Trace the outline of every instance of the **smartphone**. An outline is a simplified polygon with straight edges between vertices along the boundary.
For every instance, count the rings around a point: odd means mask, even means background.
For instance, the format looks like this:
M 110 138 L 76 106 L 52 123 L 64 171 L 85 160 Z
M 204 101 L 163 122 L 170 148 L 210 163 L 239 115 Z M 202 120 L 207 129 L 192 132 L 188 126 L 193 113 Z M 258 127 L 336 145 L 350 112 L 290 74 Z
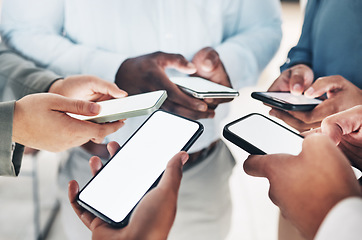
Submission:
M 130 118 L 150 114 L 159 108 L 167 98 L 167 94 L 165 90 L 161 90 L 152 92 L 129 96 L 124 98 L 114 99 L 101 102 L 97 102 L 101 107 L 101 111 L 98 115 L 94 116 L 84 116 L 75 114 L 67 113 L 72 117 L 81 120 L 85 120 L 97 123 L 102 123 L 116 121 L 122 119 Z
M 313 109 L 319 104 L 323 101 L 319 99 L 308 98 L 303 95 L 296 96 L 292 94 L 289 92 L 253 92 L 251 96 L 255 99 L 259 100 L 271 106 L 285 110 L 292 111 L 309 111 Z
M 226 139 L 253 155 L 258 155 L 282 153 L 297 155 L 301 152 L 302 149 L 303 137 L 267 117 L 257 113 L 253 113 L 230 123 L 225 126 L 223 131 L 223 135 Z
M 221 85 L 199 77 L 171 77 L 170 80 L 177 85 L 183 90 L 191 95 L 196 98 L 202 99 L 207 98 L 234 98 L 239 96 L 239 92 L 231 88 Z
M 127 141 L 120 149 L 86 185 L 80 192 L 77 200 L 79 204 L 106 222 L 115 227 L 124 227 L 127 225 L 132 212 L 139 202 L 148 191 L 157 185 L 168 162 L 174 155 L 180 151 L 187 151 L 199 137 L 203 131 L 203 125 L 197 122 L 162 110 L 158 110 L 151 115 L 143 124 Z

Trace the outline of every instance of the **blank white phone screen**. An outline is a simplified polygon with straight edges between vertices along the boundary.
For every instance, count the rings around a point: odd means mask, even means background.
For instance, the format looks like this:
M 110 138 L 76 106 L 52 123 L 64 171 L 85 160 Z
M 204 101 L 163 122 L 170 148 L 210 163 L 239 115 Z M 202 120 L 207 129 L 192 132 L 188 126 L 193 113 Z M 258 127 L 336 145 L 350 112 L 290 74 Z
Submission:
M 232 93 L 236 92 L 235 90 L 219 84 L 197 77 L 171 77 L 170 80 L 177 85 L 193 90 L 197 92 L 228 92 Z
M 120 113 L 128 112 L 145 109 L 152 108 L 160 99 L 165 92 L 164 90 L 157 91 L 146 93 L 134 95 L 128 97 L 116 99 L 109 100 L 97 103 L 101 106 L 101 110 L 99 114 L 95 116 L 85 116 L 73 114 L 68 114 L 71 116 L 80 120 L 89 120 L 102 117 Z
M 272 92 L 268 92 L 266 93 L 262 93 L 263 95 L 268 96 L 272 98 L 279 99 L 288 103 L 290 103 L 296 105 L 300 105 L 305 104 L 303 105 L 310 104 L 319 104 L 323 101 L 322 100 L 310 98 L 308 98 L 303 95 L 299 95 L 297 96 L 290 93 Z
M 301 152 L 303 139 L 299 136 L 278 125 L 264 117 L 259 115 L 252 115 L 244 119 L 229 127 L 229 130 L 238 136 L 264 152 L 268 154 L 284 153 L 288 154 L 297 155 Z
M 157 111 L 149 119 L 130 140 L 87 186 L 80 194 L 79 199 L 109 218 L 116 222 L 122 221 L 128 214 L 165 169 L 168 162 L 174 155 L 180 151 L 197 131 L 200 127 L 197 123 L 178 117 L 162 111 Z

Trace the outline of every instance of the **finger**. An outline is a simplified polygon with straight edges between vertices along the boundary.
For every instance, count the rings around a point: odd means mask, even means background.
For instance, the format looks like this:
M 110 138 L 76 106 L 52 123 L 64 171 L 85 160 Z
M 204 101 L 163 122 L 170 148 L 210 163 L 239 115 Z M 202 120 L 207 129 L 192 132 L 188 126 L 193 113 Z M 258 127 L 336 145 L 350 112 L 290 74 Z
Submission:
M 315 129 L 311 129 L 313 130 L 306 131 L 300 134 L 305 137 L 310 136 L 310 135 L 320 133 L 318 134 L 322 133 L 322 132 L 321 128 L 317 128 Z
M 270 115 L 278 118 L 285 122 L 285 123 L 301 132 L 303 132 L 312 128 L 316 128 L 320 127 L 320 122 L 318 122 L 311 124 L 304 123 L 304 122 L 298 119 L 297 119 L 288 113 L 287 112 L 275 109 L 272 109 L 269 113 Z
M 310 124 L 317 123 L 315 122 L 320 122 L 327 117 L 338 112 L 338 108 L 339 102 L 333 99 L 327 99 L 320 104 L 316 106 L 313 110 L 309 111 L 289 111 L 288 113 L 292 116 L 300 120 L 305 123 Z
M 96 77 L 92 77 L 92 83 L 91 87 L 93 92 L 98 93 L 99 93 L 111 96 L 114 98 L 118 98 L 125 97 L 128 95 L 127 92 L 124 91 L 118 88 L 118 87 L 115 83 L 111 83 Z
M 57 95 L 53 95 L 50 99 L 49 97 L 49 103 L 52 109 L 56 111 L 72 113 L 80 115 L 91 116 L 99 114 L 101 107 L 96 103 L 91 102 L 87 101 L 79 100 L 72 99 Z
M 266 177 L 266 171 L 265 169 L 267 164 L 266 155 L 250 155 L 245 161 L 243 165 L 244 171 L 249 175 L 256 177 Z
M 274 81 L 270 87 L 269 86 L 268 92 L 276 92 L 280 91 L 285 92 L 290 92 L 289 82 L 291 70 L 289 69 L 284 71 L 283 71 L 278 78 Z
M 89 163 L 91 171 L 93 176 L 97 174 L 97 172 L 101 169 L 103 165 L 101 159 L 99 158 L 100 157 L 94 156 L 90 158 Z
M 306 90 L 305 95 L 306 96 L 311 98 L 315 98 L 323 95 L 324 93 L 332 91 L 340 90 L 344 88 L 345 81 L 341 81 L 340 77 L 334 76 L 330 76 L 332 77 L 323 77 L 316 80 L 311 87 Z
M 195 56 L 193 60 L 195 61 L 195 64 L 199 65 L 198 63 L 200 60 L 201 70 L 201 71 L 206 72 L 211 72 L 215 70 L 219 65 L 220 63 L 220 59 L 218 53 L 212 48 L 210 46 L 199 51 Z
M 183 73 L 188 74 L 193 74 L 197 71 L 195 65 L 191 62 L 190 62 L 183 56 L 179 54 L 171 54 L 159 53 L 158 57 L 160 62 L 160 65 L 164 68 L 173 68 Z
M 68 187 L 68 196 L 72 207 L 76 214 L 83 223 L 89 228 L 90 228 L 91 224 L 95 217 L 94 215 L 90 213 L 79 205 L 77 202 L 77 196 L 79 191 L 79 187 L 77 182 L 74 180 L 72 181 L 70 181 Z
M 327 135 L 337 144 L 341 141 L 343 135 L 347 135 L 353 133 L 360 132 L 362 124 L 362 106 L 358 106 L 348 110 L 332 115 L 323 120 L 322 125 L 322 132 Z
M 310 68 L 304 65 L 298 65 L 296 66 L 291 68 L 289 86 L 290 84 L 290 91 L 292 94 L 299 95 L 303 93 L 305 89 L 311 85 L 313 81 L 314 75 L 313 77 L 313 73 L 310 69 Z
M 113 157 L 119 149 L 120 147 L 118 143 L 114 141 L 110 142 L 107 144 L 107 148 L 111 157 Z
M 165 171 L 158 186 L 158 188 L 162 188 L 173 192 L 177 194 L 181 182 L 182 176 L 182 167 L 187 161 L 189 157 L 189 155 L 185 152 L 180 152 L 174 156 L 168 163 Z
M 168 100 L 163 104 L 162 109 L 188 118 L 195 120 L 202 119 L 213 118 L 215 115 L 215 111 L 211 109 L 210 109 L 205 112 L 196 111 L 191 109 L 189 109 L 176 103 L 169 100 Z
M 207 104 L 203 101 L 195 98 L 188 95 L 180 89 L 177 85 L 170 81 L 166 74 L 162 71 L 157 71 L 153 77 L 153 78 L 157 82 L 161 82 L 160 87 L 163 87 L 160 89 L 164 89 L 167 91 L 168 97 L 167 99 L 172 101 L 178 104 L 186 107 L 193 110 L 198 111 L 205 112 L 209 109 L 208 108 Z
M 114 122 L 101 124 L 92 123 L 93 125 L 94 126 L 90 129 L 87 130 L 91 131 L 89 133 L 91 137 L 91 140 L 96 143 L 102 143 L 103 139 L 110 134 L 115 132 L 121 128 L 123 125 L 124 127 L 124 122 L 118 121 Z

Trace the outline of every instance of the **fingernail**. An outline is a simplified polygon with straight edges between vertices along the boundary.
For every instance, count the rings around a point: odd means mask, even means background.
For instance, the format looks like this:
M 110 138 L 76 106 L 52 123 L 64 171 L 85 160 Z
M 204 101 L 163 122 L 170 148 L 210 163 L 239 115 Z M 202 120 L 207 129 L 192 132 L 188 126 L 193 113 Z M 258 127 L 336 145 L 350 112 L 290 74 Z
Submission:
M 100 112 L 101 106 L 99 104 L 95 103 L 91 103 L 90 106 L 90 112 L 94 114 L 98 114 Z
M 187 153 L 183 153 L 181 157 L 181 161 L 183 165 L 186 163 L 189 158 L 188 154 Z
M 206 59 L 203 64 L 203 67 L 205 71 L 211 71 L 213 68 L 213 63 L 210 59 Z
M 197 106 L 198 110 L 203 112 L 207 110 L 207 105 L 205 104 L 200 104 Z
M 310 96 L 314 93 L 315 89 L 314 91 L 313 87 L 311 87 L 306 91 L 305 92 L 306 97 L 307 96 Z
M 293 87 L 293 91 L 299 93 L 301 93 L 303 90 L 302 86 L 299 84 L 295 84 Z

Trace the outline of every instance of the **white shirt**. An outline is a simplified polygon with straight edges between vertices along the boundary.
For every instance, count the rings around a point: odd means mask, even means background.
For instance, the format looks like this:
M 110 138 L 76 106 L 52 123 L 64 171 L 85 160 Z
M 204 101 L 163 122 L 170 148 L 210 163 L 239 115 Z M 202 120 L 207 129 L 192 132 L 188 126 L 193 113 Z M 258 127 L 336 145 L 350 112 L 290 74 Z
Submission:
M 118 68 L 125 59 L 158 51 L 183 54 L 189 61 L 197 51 L 208 46 L 214 47 L 219 54 L 234 88 L 238 89 L 256 82 L 260 73 L 274 55 L 280 44 L 281 36 L 280 1 L 274 0 L 127 0 L 3 0 L 3 7 L 1 33 L 4 40 L 21 53 L 39 64 L 64 76 L 75 74 L 92 74 L 113 82 Z M 191 150 L 197 151 L 205 147 L 220 137 L 220 121 L 228 114 L 227 104 L 217 107 L 215 119 L 204 119 L 200 121 L 205 126 L 205 132 Z M 127 120 L 126 125 L 111 138 L 121 143 L 140 125 L 144 118 Z
M 354 197 L 343 200 L 337 204 L 328 214 L 322 223 L 317 233 L 315 240 L 358 240 L 362 239 L 362 198 Z

